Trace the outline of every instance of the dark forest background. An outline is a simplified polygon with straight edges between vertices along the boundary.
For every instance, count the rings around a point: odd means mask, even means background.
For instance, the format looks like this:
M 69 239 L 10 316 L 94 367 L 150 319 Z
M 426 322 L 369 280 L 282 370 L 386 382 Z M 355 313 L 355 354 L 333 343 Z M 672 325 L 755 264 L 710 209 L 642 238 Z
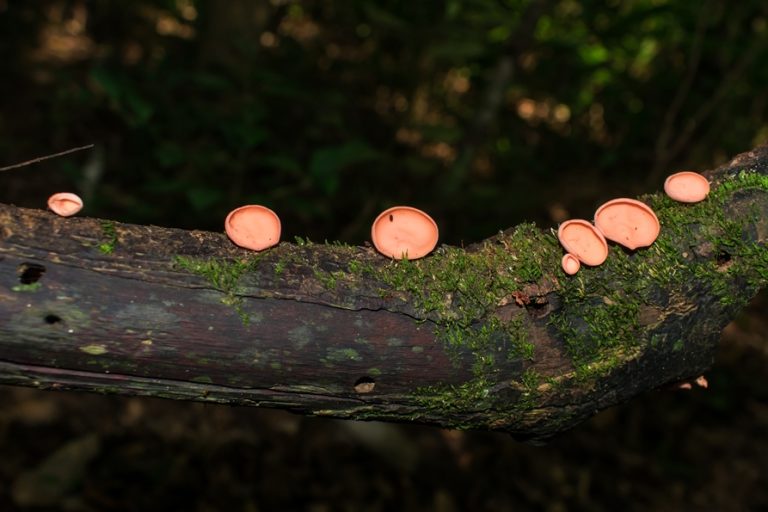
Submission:
M 768 139 L 768 4 L 762 0 L 538 0 L 357 1 L 145 0 L 132 1 L 0 0 L 0 166 L 94 142 L 93 150 L 0 174 L 0 201 L 40 209 L 53 191 L 75 191 L 87 201 L 83 214 L 128 222 L 220 231 L 228 210 L 254 202 L 274 208 L 283 221 L 283 236 L 363 244 L 377 212 L 397 203 L 427 210 L 440 225 L 442 243 L 472 243 L 525 220 L 548 228 L 569 217 L 587 217 L 606 199 L 659 190 L 666 175 L 679 170 L 709 169 Z M 608 411 L 544 447 L 523 446 L 502 435 L 303 418 L 284 413 L 157 401 L 0 388 L 0 510 L 307 510 L 315 512 L 339 510 L 768 510 L 768 324 L 764 297 L 754 302 L 751 312 L 727 328 L 708 390 L 655 392 Z

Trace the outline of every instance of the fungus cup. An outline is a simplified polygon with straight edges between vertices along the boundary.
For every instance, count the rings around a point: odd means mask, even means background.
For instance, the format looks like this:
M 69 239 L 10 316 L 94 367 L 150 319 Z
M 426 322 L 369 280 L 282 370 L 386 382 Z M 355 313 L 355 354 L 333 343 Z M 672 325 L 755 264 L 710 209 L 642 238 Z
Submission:
M 660 224 L 653 210 L 645 204 L 637 200 L 626 198 L 619 198 L 606 202 L 595 211 L 595 225 L 606 238 L 626 247 L 631 250 L 651 245 L 659 235 L 660 229 Z
M 418 209 L 406 206 L 397 206 L 388 209 L 381 213 L 372 224 L 371 235 L 373 243 L 377 250 L 384 255 L 396 259 L 407 259 L 412 260 L 424 257 L 435 249 L 437 244 L 439 233 L 437 225 L 429 215 Z
M 572 219 L 560 224 L 558 231 L 558 238 L 561 244 L 572 257 L 587 265 L 594 266 L 602 264 L 608 256 L 608 246 L 604 236 L 599 230 L 588 221 L 580 219 Z M 565 256 L 562 261 L 565 270 Z
M 710 185 L 707 179 L 700 174 L 689 171 L 683 171 L 671 175 L 665 180 L 664 189 L 667 195 L 675 201 L 687 203 L 693 203 L 701 201 L 705 199 L 709 193 L 710 189 Z
M 580 268 L 580 262 L 578 258 L 572 254 L 566 253 L 563 257 L 561 261 L 562 267 L 566 274 L 573 275 L 577 273 Z
M 259 205 L 246 205 L 231 211 L 227 216 L 225 222 L 225 230 L 228 237 L 238 246 L 257 251 L 264 250 L 277 244 L 280 240 L 281 224 L 278 216 L 269 208 Z
M 66 217 L 74 215 L 80 211 L 83 207 L 83 202 L 80 197 L 73 193 L 64 192 L 62 193 L 56 193 L 49 197 L 47 204 L 49 209 L 53 211 L 55 214 Z

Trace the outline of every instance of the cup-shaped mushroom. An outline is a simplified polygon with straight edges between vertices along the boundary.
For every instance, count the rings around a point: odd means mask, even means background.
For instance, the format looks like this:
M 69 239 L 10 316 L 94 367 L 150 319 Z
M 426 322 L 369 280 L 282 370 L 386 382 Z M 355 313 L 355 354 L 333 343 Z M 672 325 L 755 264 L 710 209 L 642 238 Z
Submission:
M 596 226 L 606 238 L 626 247 L 631 250 L 651 245 L 659 235 L 660 229 L 660 224 L 653 210 L 646 204 L 636 200 L 627 198 L 618 198 L 605 203 L 596 210 L 594 221 Z
M 384 211 L 376 218 L 372 225 L 371 232 L 372 241 L 377 250 L 385 256 L 396 259 L 407 259 L 412 260 L 424 257 L 431 252 L 437 245 L 439 233 L 437 225 L 429 215 L 418 209 L 407 206 L 395 206 Z
M 596 227 L 586 220 L 578 219 L 572 219 L 560 224 L 558 231 L 558 239 L 566 251 L 583 263 L 587 265 L 594 266 L 602 264 L 608 256 L 608 245 L 603 235 Z
M 83 207 L 83 202 L 80 197 L 73 193 L 64 192 L 62 193 L 56 193 L 49 197 L 47 204 L 50 210 L 51 210 L 58 215 L 66 217 L 74 215 L 80 211 Z
M 566 253 L 561 260 L 561 264 L 563 269 L 565 273 L 569 275 L 573 275 L 577 273 L 580 268 L 580 262 L 577 257 L 570 253 Z
M 705 199 L 709 193 L 710 189 L 710 185 L 707 179 L 700 174 L 689 171 L 683 171 L 671 175 L 665 180 L 664 189 L 667 195 L 674 200 L 686 203 L 693 203 L 701 201 Z
M 228 237 L 237 245 L 251 250 L 260 251 L 276 245 L 280 241 L 281 223 L 278 216 L 269 208 L 259 205 L 246 205 L 231 211 L 225 219 L 225 230 Z

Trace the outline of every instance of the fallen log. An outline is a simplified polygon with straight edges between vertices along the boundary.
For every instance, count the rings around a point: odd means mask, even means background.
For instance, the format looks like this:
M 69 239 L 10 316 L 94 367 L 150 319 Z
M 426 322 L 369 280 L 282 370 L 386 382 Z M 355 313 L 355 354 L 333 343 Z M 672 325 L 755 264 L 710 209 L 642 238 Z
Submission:
M 659 193 L 640 198 L 655 210 L 662 225 L 660 237 L 651 247 L 630 252 L 613 245 L 605 264 L 568 276 L 559 268 L 562 253 L 553 230 L 523 224 L 468 248 L 444 247 L 418 261 L 391 261 L 369 248 L 299 240 L 257 254 L 236 247 L 222 234 L 126 224 L 90 218 L 59 218 L 49 212 L 0 205 L 0 383 L 51 389 L 72 389 L 286 409 L 303 414 L 365 420 L 407 421 L 448 427 L 498 430 L 535 442 L 569 429 L 598 411 L 653 388 L 701 374 L 710 367 L 721 330 L 768 281 L 768 146 L 761 146 L 706 174 L 713 187 L 707 200 L 693 205 L 679 204 Z

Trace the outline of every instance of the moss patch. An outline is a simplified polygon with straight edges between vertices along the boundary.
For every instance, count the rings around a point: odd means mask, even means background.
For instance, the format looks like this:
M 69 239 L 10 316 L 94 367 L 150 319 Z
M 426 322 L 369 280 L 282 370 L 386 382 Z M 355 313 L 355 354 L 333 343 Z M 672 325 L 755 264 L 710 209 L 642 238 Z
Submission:
M 380 282 L 379 295 L 386 299 L 401 298 L 423 318 L 432 320 L 436 323 L 435 335 L 443 344 L 449 357 L 458 368 L 467 353 L 471 354 L 471 379 L 463 384 L 421 388 L 416 391 L 417 399 L 421 405 L 438 409 L 457 408 L 464 410 L 478 410 L 489 406 L 490 387 L 498 383 L 501 366 L 509 362 L 533 358 L 534 346 L 527 338 L 527 329 L 521 316 L 503 320 L 494 313 L 501 307 L 519 300 L 525 285 L 535 283 L 550 269 L 559 265 L 561 251 L 552 233 L 543 233 L 532 224 L 524 224 L 468 250 L 451 247 L 442 247 L 426 258 L 418 260 L 394 260 L 382 266 L 356 260 L 349 264 L 347 280 L 359 275 Z M 345 279 L 345 275 L 336 273 L 335 284 Z
M 15 285 L 10 289 L 15 292 L 35 292 L 41 289 L 42 285 L 40 282 L 34 282 L 36 283 L 22 284 Z
M 706 294 L 715 296 L 724 305 L 736 309 L 742 307 L 768 279 L 768 249 L 751 241 L 744 231 L 756 218 L 752 215 L 740 215 L 738 220 L 726 217 L 726 209 L 732 202 L 737 191 L 756 189 L 768 192 L 768 178 L 753 172 L 741 172 L 713 188 L 707 200 L 694 204 L 684 204 L 673 201 L 664 194 L 642 197 L 656 212 L 662 227 L 659 237 L 652 246 L 630 253 L 615 245 L 611 246 L 609 257 L 603 265 L 561 281 L 562 309 L 551 318 L 551 324 L 559 331 L 576 368 L 576 378 L 583 379 L 604 376 L 620 363 L 627 350 L 647 342 L 655 346 L 661 341 L 657 338 L 645 340 L 639 321 L 641 308 L 655 303 L 663 290 L 678 289 L 684 296 L 693 282 L 707 286 Z M 736 279 L 746 279 L 750 286 L 746 294 L 737 290 Z M 681 347 L 682 340 L 675 340 L 676 345 Z
M 81 351 L 91 355 L 103 355 L 108 351 L 105 345 L 101 344 L 91 344 L 89 345 L 81 346 L 80 349 Z
M 708 200 L 692 205 L 676 203 L 661 193 L 641 198 L 655 210 L 662 225 L 661 235 L 651 247 L 629 252 L 613 244 L 607 261 L 598 268 L 583 268 L 576 276 L 566 277 L 560 270 L 561 249 L 553 230 L 541 231 L 531 224 L 524 224 L 469 249 L 442 247 L 425 259 L 389 261 L 371 257 L 347 258 L 345 252 L 300 238 L 283 252 L 272 252 L 275 276 L 281 276 L 288 266 L 303 266 L 302 279 L 311 279 L 343 301 L 344 291 L 365 288 L 365 293 L 376 294 L 421 321 L 434 321 L 436 336 L 455 365 L 466 365 L 472 376 L 462 384 L 419 388 L 413 395 L 421 416 L 450 409 L 467 413 L 485 423 L 529 412 L 542 401 L 542 393 L 551 393 L 571 378 L 577 382 L 604 377 L 643 348 L 646 342 L 656 347 L 666 344 L 682 345 L 683 341 L 656 334 L 649 328 L 660 303 L 659 294 L 671 290 L 684 298 L 694 283 L 727 307 L 738 308 L 768 280 L 768 253 L 765 247 L 750 241 L 754 236 L 745 232 L 760 216 L 760 212 L 727 214 L 727 208 L 736 204 L 735 195 L 751 188 L 768 192 L 768 177 L 744 171 L 714 186 Z M 509 364 L 520 364 L 534 357 L 535 346 L 527 338 L 527 315 L 510 315 L 505 306 L 525 299 L 526 285 L 554 275 L 559 281 L 560 308 L 550 316 L 551 327 L 558 332 L 576 369 L 573 373 L 558 379 L 545 379 L 529 368 L 512 381 L 501 381 L 509 375 Z M 226 262 L 177 258 L 178 265 L 206 278 L 238 308 L 238 281 L 256 260 Z M 324 362 L 356 360 L 355 354 L 340 349 L 326 354 Z M 750 284 L 746 294 L 735 294 L 737 278 Z M 403 343 L 393 338 L 388 342 L 394 345 Z M 299 248 L 313 245 L 312 251 Z
M 242 309 L 242 298 L 237 294 L 240 292 L 238 284 L 241 277 L 248 271 L 254 269 L 259 259 L 259 255 L 243 260 L 232 260 L 200 259 L 181 256 L 176 256 L 174 262 L 176 266 L 203 277 L 215 288 L 225 294 L 220 301 L 226 305 L 233 307 L 240 317 L 244 325 L 248 325 L 250 321 L 248 314 Z
M 102 234 L 105 241 L 99 244 L 98 249 L 105 254 L 111 254 L 114 250 L 118 241 L 115 224 L 113 221 L 105 220 L 101 222 Z

